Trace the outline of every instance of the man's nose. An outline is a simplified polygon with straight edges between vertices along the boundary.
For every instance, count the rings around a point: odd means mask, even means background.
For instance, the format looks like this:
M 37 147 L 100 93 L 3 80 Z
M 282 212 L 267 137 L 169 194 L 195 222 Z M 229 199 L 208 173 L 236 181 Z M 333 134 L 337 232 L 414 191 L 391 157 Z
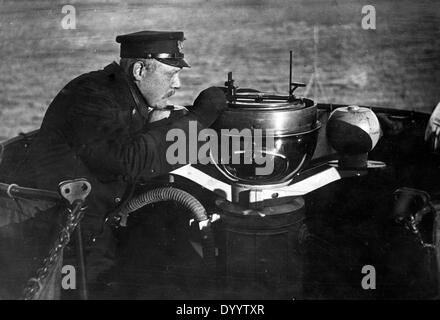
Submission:
M 179 76 L 177 74 L 175 77 L 174 76 L 171 84 L 171 87 L 174 89 L 179 89 L 181 85 Z

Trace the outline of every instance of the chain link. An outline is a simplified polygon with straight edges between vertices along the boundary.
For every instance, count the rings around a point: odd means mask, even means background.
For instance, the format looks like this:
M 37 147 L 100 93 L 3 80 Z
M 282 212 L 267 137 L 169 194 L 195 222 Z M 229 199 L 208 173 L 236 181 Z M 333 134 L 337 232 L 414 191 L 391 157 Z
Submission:
M 57 238 L 48 255 L 43 261 L 41 265 L 37 270 L 34 277 L 29 279 L 23 291 L 23 300 L 33 300 L 37 294 L 42 288 L 42 284 L 48 275 L 55 262 L 59 259 L 62 252 L 69 242 L 72 234 L 84 215 L 85 209 L 83 206 L 83 201 L 76 201 L 72 209 L 66 207 L 67 217 L 65 225 L 60 231 Z

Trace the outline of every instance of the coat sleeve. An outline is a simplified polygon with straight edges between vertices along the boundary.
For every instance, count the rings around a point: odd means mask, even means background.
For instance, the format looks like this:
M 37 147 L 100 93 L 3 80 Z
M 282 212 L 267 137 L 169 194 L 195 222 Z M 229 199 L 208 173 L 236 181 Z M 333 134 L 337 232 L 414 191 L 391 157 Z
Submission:
M 213 100 L 211 95 L 207 95 L 202 93 L 195 101 L 195 108 L 198 112 L 191 112 L 176 119 L 166 119 L 146 130 L 135 133 L 130 132 L 129 127 L 131 112 L 122 110 L 111 99 L 104 95 L 83 96 L 79 95 L 75 98 L 75 102 L 71 109 L 70 116 L 72 132 L 72 142 L 80 157 L 91 170 L 103 173 L 127 176 L 134 180 L 145 180 L 169 172 L 178 167 L 178 165 L 170 165 L 166 158 L 166 150 L 172 142 L 166 142 L 166 136 L 168 131 L 173 128 L 180 128 L 188 137 L 189 121 L 196 121 L 197 131 L 210 126 L 217 118 L 225 104 L 223 100 Z M 219 102 L 222 106 L 216 106 Z

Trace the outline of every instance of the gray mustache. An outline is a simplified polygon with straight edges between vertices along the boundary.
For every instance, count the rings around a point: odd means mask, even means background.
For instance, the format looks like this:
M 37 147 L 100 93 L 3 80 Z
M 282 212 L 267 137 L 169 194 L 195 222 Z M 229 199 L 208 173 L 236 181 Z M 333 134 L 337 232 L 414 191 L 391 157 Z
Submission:
M 173 90 L 164 95 L 164 98 L 166 98 L 170 97 L 175 94 L 175 90 Z

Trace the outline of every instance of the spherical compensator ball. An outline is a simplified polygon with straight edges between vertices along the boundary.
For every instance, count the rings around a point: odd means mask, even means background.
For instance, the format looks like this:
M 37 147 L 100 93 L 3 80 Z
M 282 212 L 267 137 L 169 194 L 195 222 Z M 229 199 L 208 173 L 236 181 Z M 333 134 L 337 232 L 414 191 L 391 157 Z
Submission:
M 327 125 L 326 132 L 328 140 L 332 147 L 341 154 L 349 154 L 354 155 L 367 153 L 373 149 L 377 143 L 380 137 L 380 124 L 378 119 L 374 112 L 367 108 L 355 106 L 348 106 L 339 108 L 333 111 L 330 116 Z

